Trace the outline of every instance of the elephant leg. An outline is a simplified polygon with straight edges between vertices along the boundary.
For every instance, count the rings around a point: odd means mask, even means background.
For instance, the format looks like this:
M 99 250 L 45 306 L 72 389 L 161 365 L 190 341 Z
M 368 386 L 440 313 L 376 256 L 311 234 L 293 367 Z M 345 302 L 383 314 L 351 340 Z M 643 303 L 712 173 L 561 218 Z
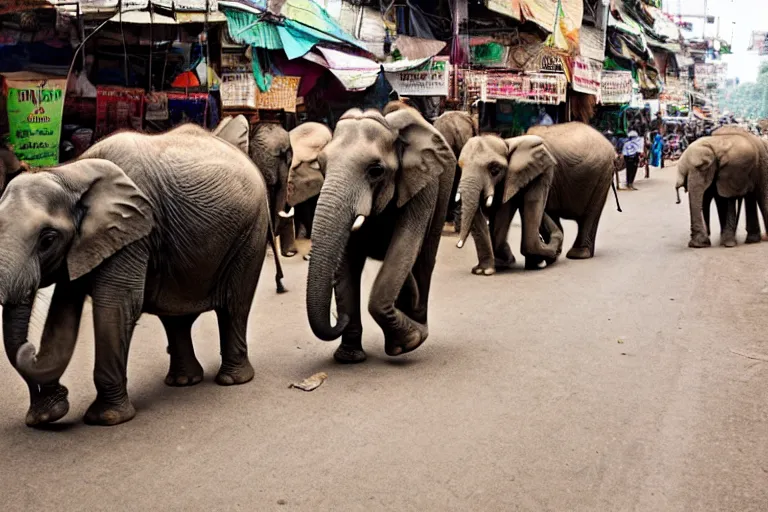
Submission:
M 757 201 L 754 194 L 750 193 L 744 199 L 744 207 L 745 211 L 747 235 L 745 243 L 749 244 L 761 242 L 761 230 L 758 215 Z
M 279 239 L 281 255 L 287 258 L 293 257 L 297 254 L 297 250 L 295 246 L 295 231 L 293 218 L 285 218 L 279 217 L 277 224 L 277 235 Z
M 131 420 L 135 415 L 135 409 L 127 394 L 127 362 L 130 344 L 135 325 L 141 315 L 144 298 L 144 287 L 149 257 L 147 252 L 141 248 L 130 250 L 124 250 L 103 263 L 99 269 L 92 290 L 95 343 L 95 359 L 94 380 L 98 396 L 85 413 L 85 422 L 94 425 L 115 425 Z
M 485 217 L 479 209 L 472 219 L 472 225 L 470 231 L 474 241 L 478 259 L 478 264 L 472 268 L 472 273 L 476 275 L 493 275 L 496 271 L 494 259 L 493 247 L 489 227 Z
M 728 212 L 728 204 L 730 200 L 726 198 L 721 197 L 718 195 L 714 195 L 714 200 L 717 212 L 720 229 L 721 237 L 725 234 Z
M 564 239 L 564 234 L 559 217 L 552 218 L 550 215 L 545 212 L 542 219 L 542 224 L 540 227 L 540 235 L 545 244 L 556 244 L 557 250 L 555 258 L 551 259 L 546 259 L 545 262 L 549 265 L 553 264 L 561 253 Z
M 724 218 L 721 228 L 721 245 L 728 247 L 736 247 L 736 231 L 738 218 L 736 208 L 737 198 L 719 198 L 719 200 L 722 204 Z M 717 209 L 721 209 L 719 205 Z
M 86 292 L 85 287 L 78 283 L 69 282 L 56 284 L 46 320 L 41 340 L 39 353 L 49 352 L 52 348 L 50 344 L 71 346 L 75 345 L 78 334 Z M 30 393 L 30 405 L 25 421 L 28 426 L 35 426 L 57 421 L 66 415 L 69 410 L 68 391 L 58 380 L 41 386 L 27 382 Z
M 362 345 L 361 292 L 361 278 L 366 258 L 365 253 L 348 247 L 348 251 L 337 273 L 337 282 L 335 288 L 335 295 L 337 303 L 337 310 L 346 314 L 349 318 L 349 323 L 343 333 L 341 343 L 334 354 L 334 358 L 337 362 L 345 364 L 352 364 L 364 362 L 367 357 Z
M 508 242 L 508 235 L 510 226 L 518 207 L 514 200 L 501 205 L 498 211 L 491 221 L 490 228 L 492 239 L 494 258 L 495 269 L 508 269 L 513 267 L 516 261 L 515 257 Z
M 543 262 L 556 259 L 562 246 L 562 240 L 559 241 L 555 238 L 548 243 L 543 242 L 540 235 L 540 229 L 544 220 L 544 207 L 547 194 L 542 191 L 525 192 L 521 213 L 522 235 L 521 251 L 526 261 L 525 265 L 526 269 L 538 269 Z
M 709 216 L 709 201 L 705 200 L 708 195 L 707 190 L 711 186 L 700 173 L 696 172 L 689 175 L 688 179 L 689 197 L 689 205 L 691 228 L 691 238 L 688 245 L 693 248 L 701 248 L 711 246 L 708 229 L 706 226 L 706 220 Z
M 200 383 L 203 379 L 203 369 L 195 355 L 191 334 L 192 327 L 199 315 L 190 315 L 178 317 L 162 316 L 160 319 L 165 329 L 168 340 L 168 352 L 170 356 L 170 367 L 164 383 L 169 386 L 190 386 Z
M 243 248 L 233 261 L 231 268 L 237 270 L 229 275 L 222 292 L 226 297 L 225 302 L 215 309 L 217 315 L 220 338 L 221 365 L 215 380 L 217 384 L 224 386 L 243 384 L 253 379 L 254 370 L 249 360 L 246 334 L 248 318 L 266 253 L 266 244 L 263 236 L 254 232 L 247 246 Z
M 374 282 L 370 295 L 368 307 L 369 312 L 383 330 L 385 339 L 385 352 L 392 357 L 416 350 L 428 338 L 428 328 L 426 323 L 417 320 L 426 320 L 426 309 L 431 279 L 448 201 L 447 194 L 441 205 L 441 198 L 429 199 L 430 194 L 438 195 L 437 184 L 426 187 L 420 193 L 421 197 L 408 202 L 398 217 L 391 242 L 380 270 Z M 395 303 L 411 274 L 416 279 L 420 293 L 420 304 L 416 314 L 419 318 L 415 321 L 396 307 Z M 450 184 L 445 187 L 446 193 Z

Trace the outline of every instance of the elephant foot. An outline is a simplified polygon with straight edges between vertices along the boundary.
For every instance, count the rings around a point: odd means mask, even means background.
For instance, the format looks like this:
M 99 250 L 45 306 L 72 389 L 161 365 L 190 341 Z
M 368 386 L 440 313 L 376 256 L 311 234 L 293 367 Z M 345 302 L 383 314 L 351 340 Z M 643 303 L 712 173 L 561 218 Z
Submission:
M 691 248 L 704 248 L 712 246 L 709 237 L 692 237 L 688 245 Z
M 737 243 L 735 237 L 728 237 L 730 238 L 725 238 L 721 240 L 721 245 L 725 247 L 730 248 L 736 247 Z
M 224 386 L 237 385 L 246 383 L 252 380 L 255 374 L 254 370 L 247 358 L 244 363 L 236 364 L 231 364 L 223 363 L 215 380 L 217 384 Z
M 593 253 L 591 249 L 587 247 L 572 247 L 566 255 L 567 258 L 576 260 L 583 259 L 588 259 L 593 257 Z
M 747 244 L 751 244 L 760 243 L 762 240 L 763 242 L 762 237 L 760 233 L 756 233 L 754 234 L 748 234 L 745 240 L 746 245 Z
M 428 337 L 428 330 L 423 326 L 413 323 L 413 327 L 401 338 L 388 335 L 385 336 L 385 353 L 390 356 L 399 356 L 413 351 L 420 347 Z
M 768 241 L 768 233 L 764 234 L 761 235 L 761 240 L 764 241 Z
M 362 347 L 356 346 L 346 345 L 342 343 L 337 349 L 334 354 L 335 361 L 342 364 L 357 364 L 366 361 L 367 356 Z
M 165 385 L 173 387 L 182 387 L 195 385 L 203 381 L 203 370 L 199 363 L 196 360 L 194 365 L 189 365 L 177 366 L 172 363 L 168 373 L 165 379 Z
M 281 251 L 281 255 L 286 258 L 290 258 L 295 256 L 298 252 L 297 250 L 292 248 L 284 251 Z
M 507 270 L 513 268 L 516 262 L 516 260 L 513 255 L 510 259 L 502 259 L 496 258 L 494 263 L 497 270 Z
M 69 412 L 68 391 L 67 387 L 58 384 L 47 386 L 41 386 L 39 390 L 32 399 L 31 404 L 26 416 L 25 421 L 27 426 L 33 427 L 54 422 L 64 417 Z
M 88 409 L 84 418 L 85 423 L 89 425 L 106 426 L 112 426 L 127 422 L 134 418 L 136 414 L 136 410 L 127 397 L 119 406 L 112 403 L 108 403 L 97 397 L 97 398 Z
M 475 275 L 479 275 L 490 276 L 496 273 L 496 269 L 493 265 L 483 264 L 479 264 L 472 268 L 472 273 Z

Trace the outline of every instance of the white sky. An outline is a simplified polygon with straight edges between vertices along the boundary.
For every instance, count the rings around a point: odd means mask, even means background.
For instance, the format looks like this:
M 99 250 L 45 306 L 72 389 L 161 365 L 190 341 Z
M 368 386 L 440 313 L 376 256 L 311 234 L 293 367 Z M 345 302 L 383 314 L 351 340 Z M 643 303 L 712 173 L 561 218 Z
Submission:
M 738 77 L 743 81 L 755 81 L 761 60 L 755 53 L 746 51 L 752 31 L 768 31 L 768 0 L 664 0 L 664 10 L 674 15 L 678 14 L 699 15 L 705 12 L 709 15 L 719 18 L 719 36 L 726 41 L 732 41 L 734 55 L 724 57 L 724 61 L 728 62 L 730 77 Z M 704 19 L 699 20 L 688 20 L 694 22 L 694 29 L 692 33 L 683 32 L 685 37 L 701 37 L 704 29 L 708 37 L 717 35 L 718 27 L 717 19 L 714 24 L 708 25 L 704 28 Z

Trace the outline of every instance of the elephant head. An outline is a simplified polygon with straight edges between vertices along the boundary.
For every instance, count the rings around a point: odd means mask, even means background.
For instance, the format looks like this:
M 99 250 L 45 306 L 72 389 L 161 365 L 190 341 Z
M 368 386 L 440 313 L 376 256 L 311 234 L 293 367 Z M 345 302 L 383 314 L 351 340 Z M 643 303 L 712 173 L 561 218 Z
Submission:
M 262 123 L 255 126 L 250 132 L 250 142 L 246 138 L 245 150 L 259 169 L 269 190 L 269 210 L 272 214 L 272 224 L 277 226 L 277 216 L 286 217 L 286 200 L 288 193 L 288 173 L 293 155 L 291 148 L 291 140 L 283 127 L 276 123 Z M 225 130 L 224 134 L 219 136 L 232 143 L 232 137 L 225 138 L 226 132 L 233 132 L 235 128 Z M 242 134 L 236 139 L 241 142 L 238 146 L 243 149 Z M 245 122 L 247 127 L 247 122 L 242 115 L 235 119 L 242 118 L 240 125 Z M 245 137 L 249 137 L 247 131 Z M 236 124 L 232 122 L 230 126 Z
M 36 354 L 33 345 L 27 341 L 29 319 L 37 290 L 57 282 L 75 281 L 90 272 L 123 247 L 149 235 L 154 225 L 150 202 L 121 169 L 109 161 L 97 159 L 84 159 L 45 171 L 22 174 L 9 184 L 0 202 L 0 303 L 3 307 L 3 332 L 6 353 L 11 363 L 28 382 L 44 384 L 58 379 L 66 368 L 74 349 L 74 339 L 70 347 L 57 344 L 56 349 Z
M 328 127 L 320 123 L 308 122 L 297 127 L 290 132 L 290 142 L 293 154 L 288 180 L 287 193 L 287 204 L 292 207 L 320 194 L 320 192 L 325 178 L 317 157 L 323 149 L 331 140 L 333 135 Z
M 420 193 L 426 189 L 431 192 L 438 189 L 441 175 L 445 172 L 453 173 L 457 161 L 445 140 L 418 112 L 411 108 L 395 109 L 385 116 L 377 111 L 350 110 L 339 120 L 332 139 L 317 157 L 321 168 L 325 173 L 325 180 L 319 196 L 312 231 L 312 257 L 310 261 L 306 299 L 309 322 L 317 338 L 328 341 L 338 338 L 347 326 L 350 317 L 340 310 L 336 326 L 330 325 L 330 304 L 335 277 L 351 234 L 383 214 L 397 218 L 407 225 L 407 218 L 398 217 L 400 211 L 414 211 L 412 200 L 424 214 L 433 217 L 437 198 Z
M 543 139 L 534 135 L 527 135 L 506 140 L 490 135 L 471 138 L 462 151 L 459 161 L 462 173 L 457 200 L 461 198 L 463 223 L 457 247 L 462 248 L 469 234 L 472 224 L 471 219 L 483 214 L 480 208 L 481 202 L 489 209 L 497 200 L 506 203 L 523 190 L 534 186 L 536 191 L 544 195 L 543 200 L 545 201 L 557 164 L 556 160 L 547 148 Z M 497 189 L 502 195 L 501 200 L 495 197 Z

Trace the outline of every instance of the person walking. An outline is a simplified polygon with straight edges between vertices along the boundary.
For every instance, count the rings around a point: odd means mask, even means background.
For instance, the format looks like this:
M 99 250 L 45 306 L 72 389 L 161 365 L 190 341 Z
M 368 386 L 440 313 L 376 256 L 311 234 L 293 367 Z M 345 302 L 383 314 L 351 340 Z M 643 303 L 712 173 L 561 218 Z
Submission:
M 640 155 L 644 149 L 644 141 L 634 129 L 628 133 L 628 138 L 624 143 L 622 150 L 626 167 L 626 181 L 627 189 L 632 190 L 636 190 L 634 183 L 635 178 L 638 168 Z
M 651 166 L 659 168 L 663 167 L 663 147 L 664 145 L 663 138 L 660 133 L 656 133 L 653 142 L 651 150 L 651 154 L 650 163 Z

